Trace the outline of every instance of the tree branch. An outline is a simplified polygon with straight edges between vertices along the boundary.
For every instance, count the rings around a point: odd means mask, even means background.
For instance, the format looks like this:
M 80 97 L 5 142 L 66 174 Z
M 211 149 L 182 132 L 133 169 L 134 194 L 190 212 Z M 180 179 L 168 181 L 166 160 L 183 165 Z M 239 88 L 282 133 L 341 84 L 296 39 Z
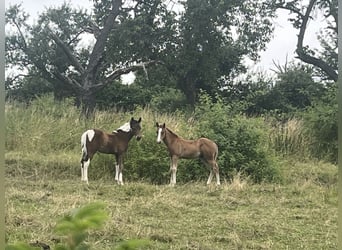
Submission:
M 112 0 L 112 9 L 109 14 L 105 22 L 105 24 L 103 28 L 97 38 L 97 40 L 92 51 L 90 55 L 89 62 L 88 66 L 86 71 L 85 78 L 87 78 L 84 82 L 86 85 L 91 84 L 95 81 L 95 76 L 100 65 L 104 50 L 106 42 L 110 32 L 114 26 L 115 20 L 118 14 L 119 14 L 119 10 L 122 4 L 121 0 Z M 93 86 L 83 86 L 86 88 L 90 88 Z
M 101 87 L 106 85 L 110 83 L 119 77 L 124 74 L 126 74 L 132 71 L 136 71 L 137 70 L 142 69 L 146 70 L 146 67 L 148 67 L 152 65 L 161 64 L 165 64 L 161 61 L 157 60 L 152 60 L 150 61 L 144 62 L 133 65 L 123 68 L 115 69 L 111 74 L 107 76 L 104 82 L 93 86 L 96 87 Z
M 337 81 L 338 77 L 338 75 L 335 70 L 326 63 L 326 62 L 321 59 L 312 56 L 306 53 L 303 47 L 303 42 L 308 21 L 310 17 L 310 14 L 316 2 L 316 0 L 311 0 L 309 3 L 308 7 L 304 16 L 303 17 L 298 37 L 296 53 L 297 53 L 299 59 L 305 62 L 316 66 L 323 70 L 328 76 L 331 80 Z
M 48 26 L 47 28 L 51 37 L 59 47 L 63 48 L 62 49 L 69 59 L 72 65 L 82 74 L 86 71 L 85 70 L 78 60 L 73 54 L 72 52 L 60 38 L 53 32 L 51 30 Z
M 75 87 L 79 90 L 83 90 L 82 86 L 75 80 L 74 79 L 70 79 L 69 77 L 64 75 L 57 71 L 52 72 L 52 74 L 58 79 L 64 83 L 67 83 L 65 84 L 73 86 Z
M 299 21 L 300 25 L 299 26 L 299 32 L 298 36 L 296 52 L 298 56 L 297 56 L 300 60 L 304 62 L 315 66 L 319 68 L 327 74 L 328 78 L 332 80 L 337 81 L 338 75 L 336 71 L 329 65 L 321 59 L 308 54 L 303 45 L 304 38 L 307 27 L 308 22 L 311 17 L 310 15 L 314 7 L 318 0 L 310 0 L 309 4 L 304 14 L 302 14 L 298 8 L 294 6 L 293 2 L 289 3 L 281 2 L 276 5 L 277 8 L 285 9 L 297 14 L 299 20 L 296 20 L 295 22 Z

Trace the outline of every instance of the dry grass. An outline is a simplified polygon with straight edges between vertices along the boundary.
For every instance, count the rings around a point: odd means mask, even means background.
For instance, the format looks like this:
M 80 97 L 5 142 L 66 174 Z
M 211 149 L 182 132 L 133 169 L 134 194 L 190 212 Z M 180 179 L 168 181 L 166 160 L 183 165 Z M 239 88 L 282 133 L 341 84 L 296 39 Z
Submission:
M 52 232 L 56 221 L 73 208 L 95 201 L 105 202 L 110 218 L 102 229 L 91 232 L 87 240 L 92 249 L 112 249 L 122 240 L 134 238 L 149 239 L 152 243 L 149 249 L 337 249 L 337 192 L 336 182 L 337 168 L 329 164 L 317 163 L 317 165 L 307 164 L 297 164 L 287 165 L 286 171 L 294 173 L 296 168 L 301 168 L 303 173 L 311 168 L 316 172 L 302 179 L 292 175 L 293 181 L 283 185 L 277 184 L 251 185 L 238 174 L 229 182 L 219 187 L 212 186 L 208 187 L 203 183 L 196 183 L 179 185 L 174 188 L 162 185 L 151 185 L 147 183 L 128 183 L 124 186 L 116 186 L 112 180 L 91 181 L 89 187 L 81 183 L 78 176 L 73 179 L 29 178 L 18 175 L 6 177 L 6 240 L 11 243 L 19 241 L 30 242 L 37 240 L 53 245 L 60 239 Z
M 304 131 L 303 120 L 294 118 L 289 120 L 284 123 L 279 122 L 273 126 L 272 125 L 272 130 L 270 134 L 270 145 L 274 147 L 277 151 L 285 155 L 295 155 L 301 157 L 308 157 L 308 152 L 309 138 L 306 138 Z

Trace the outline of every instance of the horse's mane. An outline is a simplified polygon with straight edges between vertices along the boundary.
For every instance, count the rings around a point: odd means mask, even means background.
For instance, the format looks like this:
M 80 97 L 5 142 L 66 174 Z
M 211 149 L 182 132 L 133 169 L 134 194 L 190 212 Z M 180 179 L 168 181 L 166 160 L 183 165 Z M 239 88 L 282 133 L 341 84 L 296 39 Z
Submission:
M 124 132 L 129 132 L 131 130 L 130 123 L 128 122 L 126 123 L 117 129 L 112 132 L 113 133 L 117 133 L 121 131 Z
M 173 132 L 173 131 L 166 127 L 166 130 L 172 134 L 173 135 L 179 138 L 181 137 L 179 136 Z

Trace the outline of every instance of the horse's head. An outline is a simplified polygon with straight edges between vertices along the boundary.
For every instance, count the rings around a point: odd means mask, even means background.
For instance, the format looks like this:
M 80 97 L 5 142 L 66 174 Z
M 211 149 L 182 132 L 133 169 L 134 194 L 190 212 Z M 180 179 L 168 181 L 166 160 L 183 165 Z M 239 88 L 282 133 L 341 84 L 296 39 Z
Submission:
M 157 132 L 157 142 L 160 143 L 161 143 L 162 140 L 164 140 L 166 132 L 165 133 L 166 129 L 165 131 L 166 128 L 165 123 L 161 124 L 158 124 L 158 122 L 156 122 Z
M 137 137 L 135 138 L 139 141 L 142 137 L 141 128 L 141 118 L 140 116 L 139 120 L 136 120 L 132 117 L 130 121 L 130 126 L 132 133 Z

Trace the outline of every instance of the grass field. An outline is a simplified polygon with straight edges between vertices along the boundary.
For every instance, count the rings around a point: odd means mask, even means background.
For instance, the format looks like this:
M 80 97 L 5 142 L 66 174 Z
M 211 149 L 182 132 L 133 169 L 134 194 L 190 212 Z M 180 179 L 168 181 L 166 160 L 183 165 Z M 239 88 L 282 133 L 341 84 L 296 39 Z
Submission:
M 57 103 L 50 97 L 42 97 L 27 107 L 17 103 L 6 104 L 6 152 L 5 157 L 6 241 L 9 245 L 18 242 L 43 242 L 55 249 L 57 243 L 65 240 L 54 231 L 57 222 L 75 208 L 83 207 L 87 204 L 99 201 L 104 203 L 109 218 L 102 228 L 90 231 L 86 241 L 90 249 L 103 250 L 116 249 L 123 241 L 131 239 L 147 239 L 150 243 L 145 249 L 213 250 L 224 249 L 337 249 L 337 166 L 313 159 L 307 152 L 310 136 L 303 134 L 303 124 L 295 121 L 283 128 L 271 130 L 270 124 L 259 118 L 237 117 L 229 121 L 221 122 L 226 113 L 222 107 L 209 105 L 206 119 L 197 119 L 180 114 L 160 114 L 148 109 L 137 109 L 134 114 L 118 112 L 98 111 L 92 121 L 80 119 L 78 110 L 68 101 Z M 221 187 L 206 186 L 207 171 L 193 161 L 180 161 L 176 187 L 172 188 L 165 184 L 169 182 L 168 159 L 165 147 L 156 143 L 155 121 L 168 123 L 176 132 L 189 138 L 194 137 L 201 129 L 210 132 L 215 125 L 225 132 L 218 138 L 223 142 L 218 159 L 227 159 L 226 164 L 220 162 Z M 114 183 L 113 156 L 100 154 L 95 156 L 89 168 L 89 187 L 80 181 L 80 136 L 85 129 L 96 127 L 110 132 L 132 117 L 143 117 L 144 139 L 139 142 L 132 140 L 125 160 L 124 177 L 125 186 L 119 186 Z M 254 175 L 268 175 L 273 169 L 279 178 L 269 178 L 267 182 L 255 182 L 251 174 L 239 175 L 238 170 L 230 171 L 230 161 L 242 165 L 255 168 Z M 276 156 L 273 148 L 278 148 Z
M 337 249 L 337 167 L 330 164 L 317 162 L 303 163 L 285 162 L 281 165 L 285 181 L 281 184 L 253 184 L 236 176 L 219 187 L 205 185 L 205 181 L 178 185 L 174 188 L 164 185 L 152 185 L 148 183 L 129 182 L 122 186 L 115 185 L 111 177 L 101 180 L 90 180 L 89 187 L 82 183 L 79 175 L 69 178 L 53 178 L 37 173 L 30 175 L 13 170 L 16 166 L 7 155 L 6 184 L 6 239 L 8 243 L 41 241 L 53 247 L 60 239 L 54 232 L 54 227 L 59 219 L 74 208 L 96 201 L 105 203 L 109 218 L 102 229 L 91 231 L 86 241 L 93 249 L 114 249 L 121 241 L 134 238 L 150 240 L 151 244 L 147 249 L 304 249 Z

